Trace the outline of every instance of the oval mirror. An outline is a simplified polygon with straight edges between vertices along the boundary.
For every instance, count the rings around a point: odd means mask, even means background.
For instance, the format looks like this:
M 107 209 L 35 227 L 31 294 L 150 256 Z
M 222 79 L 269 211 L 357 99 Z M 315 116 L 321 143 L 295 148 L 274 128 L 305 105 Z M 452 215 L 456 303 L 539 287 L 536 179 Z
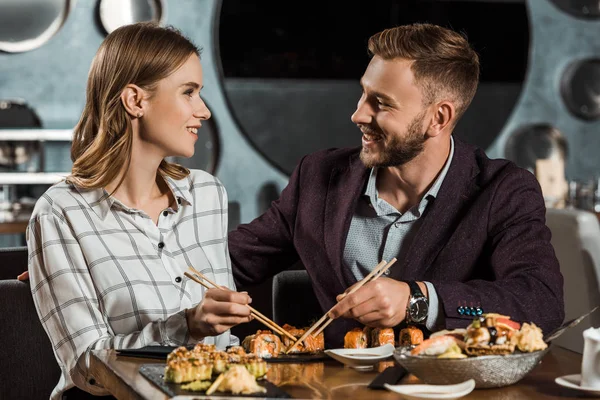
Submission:
M 164 23 L 165 15 L 165 6 L 163 0 L 101 0 L 99 7 L 100 20 L 105 31 L 109 33 L 122 26 L 134 23 L 146 21 L 154 21 L 160 24 Z
M 1 0 L 0 5 L 0 51 L 13 53 L 29 51 L 41 46 L 57 33 L 66 21 L 74 0 Z

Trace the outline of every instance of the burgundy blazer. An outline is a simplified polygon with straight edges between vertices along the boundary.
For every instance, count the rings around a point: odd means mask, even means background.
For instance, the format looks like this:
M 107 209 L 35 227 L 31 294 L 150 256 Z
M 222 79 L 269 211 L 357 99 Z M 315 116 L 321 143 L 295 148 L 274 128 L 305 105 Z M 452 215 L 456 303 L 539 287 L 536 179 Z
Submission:
M 444 314 L 446 329 L 465 328 L 474 317 L 459 313 L 461 307 L 480 307 L 485 312 L 502 313 L 517 321 L 534 322 L 547 334 L 564 320 L 563 279 L 550 239 L 551 234 L 545 223 L 545 206 L 539 185 L 533 174 L 509 161 L 489 159 L 481 149 L 465 144 L 455 138 L 455 151 L 450 167 L 437 196 L 427 207 L 419 230 L 408 252 L 393 265 L 389 277 L 400 280 L 418 280 L 432 282 L 442 303 L 439 312 Z M 243 286 L 258 284 L 300 260 L 311 278 L 316 296 L 324 312 L 335 304 L 335 297 L 357 281 L 343 261 L 345 242 L 357 201 L 363 192 L 369 172 L 358 158 L 360 148 L 324 150 L 304 157 L 299 163 L 282 194 L 264 214 L 248 224 L 243 224 L 229 234 L 229 247 L 236 283 Z M 355 320 L 337 319 L 324 331 L 329 346 L 341 347 L 345 332 L 358 324 Z

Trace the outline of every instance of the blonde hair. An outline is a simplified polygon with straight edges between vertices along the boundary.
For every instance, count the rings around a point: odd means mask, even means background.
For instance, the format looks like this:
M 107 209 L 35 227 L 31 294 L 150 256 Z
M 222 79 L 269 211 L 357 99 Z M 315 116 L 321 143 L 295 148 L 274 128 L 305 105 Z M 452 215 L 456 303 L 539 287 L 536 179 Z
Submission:
M 193 54 L 200 55 L 200 50 L 174 27 L 161 27 L 154 23 L 143 22 L 120 27 L 109 34 L 100 46 L 92 62 L 89 73 L 86 92 L 86 102 L 80 119 L 74 130 L 71 152 L 73 164 L 71 175 L 67 178 L 67 182 L 86 189 L 102 188 L 117 178 L 124 166 L 126 172 L 130 166 L 133 135 L 131 120 L 121 101 L 121 91 L 129 84 L 134 84 L 151 93 L 156 89 L 157 82 L 168 76 L 181 66 Z M 158 169 L 159 173 L 175 179 L 182 179 L 191 172 L 183 166 L 162 160 Z M 118 188 L 123 181 L 125 173 L 116 187 Z
M 402 58 L 414 61 L 411 67 L 415 81 L 422 91 L 424 105 L 431 104 L 442 96 L 449 96 L 456 104 L 456 121 L 460 118 L 471 102 L 476 92 L 479 80 L 479 58 L 464 36 L 454 31 L 432 24 L 415 23 L 384 30 L 370 37 L 368 44 L 368 49 L 371 56 L 376 55 L 387 60 Z

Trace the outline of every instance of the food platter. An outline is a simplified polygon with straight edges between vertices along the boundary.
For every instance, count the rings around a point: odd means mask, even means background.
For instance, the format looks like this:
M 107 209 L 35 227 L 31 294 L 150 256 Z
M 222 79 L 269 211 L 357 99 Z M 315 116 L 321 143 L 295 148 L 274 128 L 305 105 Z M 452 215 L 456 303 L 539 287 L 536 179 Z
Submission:
M 165 382 L 164 378 L 165 364 L 142 364 L 139 370 L 140 374 L 153 383 L 163 392 L 170 397 L 179 396 L 194 396 L 203 395 L 203 393 L 190 391 L 182 389 L 182 385 L 178 384 Z M 258 384 L 266 389 L 266 393 L 254 394 L 239 394 L 233 395 L 232 393 L 222 392 L 215 393 L 215 395 L 222 396 L 248 397 L 275 398 L 291 398 L 291 396 L 281 389 L 267 380 L 257 380 Z

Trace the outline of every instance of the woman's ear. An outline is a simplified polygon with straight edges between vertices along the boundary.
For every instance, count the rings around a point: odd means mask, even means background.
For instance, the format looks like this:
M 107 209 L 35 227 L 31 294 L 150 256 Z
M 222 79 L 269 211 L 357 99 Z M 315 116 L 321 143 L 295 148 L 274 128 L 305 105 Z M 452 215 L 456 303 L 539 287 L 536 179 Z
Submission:
M 134 118 L 141 118 L 144 113 L 142 102 L 145 94 L 144 90 L 136 85 L 132 84 L 128 84 L 121 93 L 121 101 L 126 111 Z

